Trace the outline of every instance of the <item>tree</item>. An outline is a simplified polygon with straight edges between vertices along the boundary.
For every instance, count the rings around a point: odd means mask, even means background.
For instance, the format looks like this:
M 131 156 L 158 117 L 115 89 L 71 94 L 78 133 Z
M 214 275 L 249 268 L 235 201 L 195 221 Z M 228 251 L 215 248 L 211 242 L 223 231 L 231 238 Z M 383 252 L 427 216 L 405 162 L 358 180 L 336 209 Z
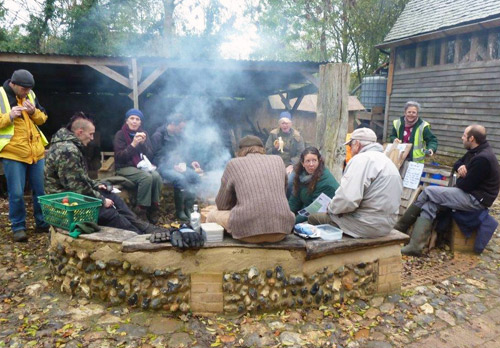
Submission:
M 301 60 L 305 59 L 319 61 L 347 62 L 356 67 L 358 78 L 373 72 L 387 57 L 373 47 L 382 41 L 409 0 L 263 0 L 254 10 L 255 21 L 259 22 L 258 26 L 264 43 L 254 57 L 269 59 Z

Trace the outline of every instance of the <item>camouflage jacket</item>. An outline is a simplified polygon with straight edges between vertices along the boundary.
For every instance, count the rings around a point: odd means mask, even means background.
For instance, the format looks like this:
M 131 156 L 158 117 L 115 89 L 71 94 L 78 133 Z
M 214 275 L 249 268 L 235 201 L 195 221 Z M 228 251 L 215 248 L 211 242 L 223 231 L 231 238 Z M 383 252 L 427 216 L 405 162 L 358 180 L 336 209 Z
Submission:
M 49 194 L 69 191 L 93 197 L 99 198 L 104 200 L 98 189 L 99 182 L 90 178 L 88 174 L 86 162 L 82 151 L 84 146 L 81 142 L 72 132 L 65 128 L 62 128 L 53 135 L 50 143 L 50 147 L 46 156 L 45 167 L 45 192 Z
M 269 137 L 266 142 L 265 146 L 267 154 L 272 154 L 280 156 L 283 160 L 286 166 L 290 165 L 294 165 L 299 162 L 301 154 L 305 147 L 304 141 L 299 131 L 292 128 L 289 133 L 282 132 L 280 128 L 276 128 L 271 131 Z M 280 136 L 284 142 L 283 153 L 274 147 L 274 143 Z

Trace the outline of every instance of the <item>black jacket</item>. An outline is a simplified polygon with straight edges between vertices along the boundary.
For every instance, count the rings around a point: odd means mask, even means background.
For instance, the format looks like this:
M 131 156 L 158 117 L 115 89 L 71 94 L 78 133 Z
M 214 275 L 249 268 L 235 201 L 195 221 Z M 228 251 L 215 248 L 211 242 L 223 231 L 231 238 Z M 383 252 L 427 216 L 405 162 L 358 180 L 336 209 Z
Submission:
M 465 165 L 467 169 L 467 174 L 465 178 L 458 178 L 456 186 L 464 191 L 473 195 L 484 207 L 490 207 L 495 200 L 499 192 L 500 182 L 500 167 L 497 159 L 488 142 L 485 142 L 477 147 L 468 151 L 462 158 L 455 163 L 454 170 L 457 170 L 461 165 Z

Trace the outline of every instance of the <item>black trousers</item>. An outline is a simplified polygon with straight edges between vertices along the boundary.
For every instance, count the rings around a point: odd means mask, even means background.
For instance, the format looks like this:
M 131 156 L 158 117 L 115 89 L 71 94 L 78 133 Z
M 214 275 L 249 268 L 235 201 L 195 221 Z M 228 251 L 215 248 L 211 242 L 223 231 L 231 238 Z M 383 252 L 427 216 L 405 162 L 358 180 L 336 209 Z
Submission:
M 100 190 L 100 193 L 107 198 L 113 200 L 115 206 L 107 208 L 101 205 L 98 217 L 98 225 L 113 227 L 131 231 L 140 234 L 151 233 L 153 226 L 147 222 L 138 219 L 137 217 L 119 196 L 105 190 Z

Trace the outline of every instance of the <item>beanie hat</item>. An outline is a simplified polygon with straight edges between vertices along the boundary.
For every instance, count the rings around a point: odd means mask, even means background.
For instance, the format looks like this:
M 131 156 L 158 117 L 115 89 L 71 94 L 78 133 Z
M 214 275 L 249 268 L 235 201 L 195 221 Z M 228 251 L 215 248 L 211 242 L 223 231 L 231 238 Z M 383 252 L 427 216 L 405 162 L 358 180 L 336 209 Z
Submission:
M 292 117 L 291 115 L 288 111 L 284 111 L 280 113 L 280 116 L 279 121 L 280 121 L 285 118 L 287 119 L 287 121 L 291 122 Z
M 27 88 L 33 88 L 35 84 L 34 78 L 32 74 L 28 71 L 23 69 L 15 70 L 11 78 L 11 82 L 14 84 Z
M 250 135 L 249 135 L 242 138 L 239 143 L 239 149 L 243 149 L 242 148 L 255 146 L 264 147 L 262 140 L 256 136 Z
M 141 119 L 141 123 L 144 122 L 144 116 L 142 112 L 140 110 L 132 108 L 133 109 L 128 110 L 125 115 L 125 122 L 130 116 L 134 115 L 137 116 Z

